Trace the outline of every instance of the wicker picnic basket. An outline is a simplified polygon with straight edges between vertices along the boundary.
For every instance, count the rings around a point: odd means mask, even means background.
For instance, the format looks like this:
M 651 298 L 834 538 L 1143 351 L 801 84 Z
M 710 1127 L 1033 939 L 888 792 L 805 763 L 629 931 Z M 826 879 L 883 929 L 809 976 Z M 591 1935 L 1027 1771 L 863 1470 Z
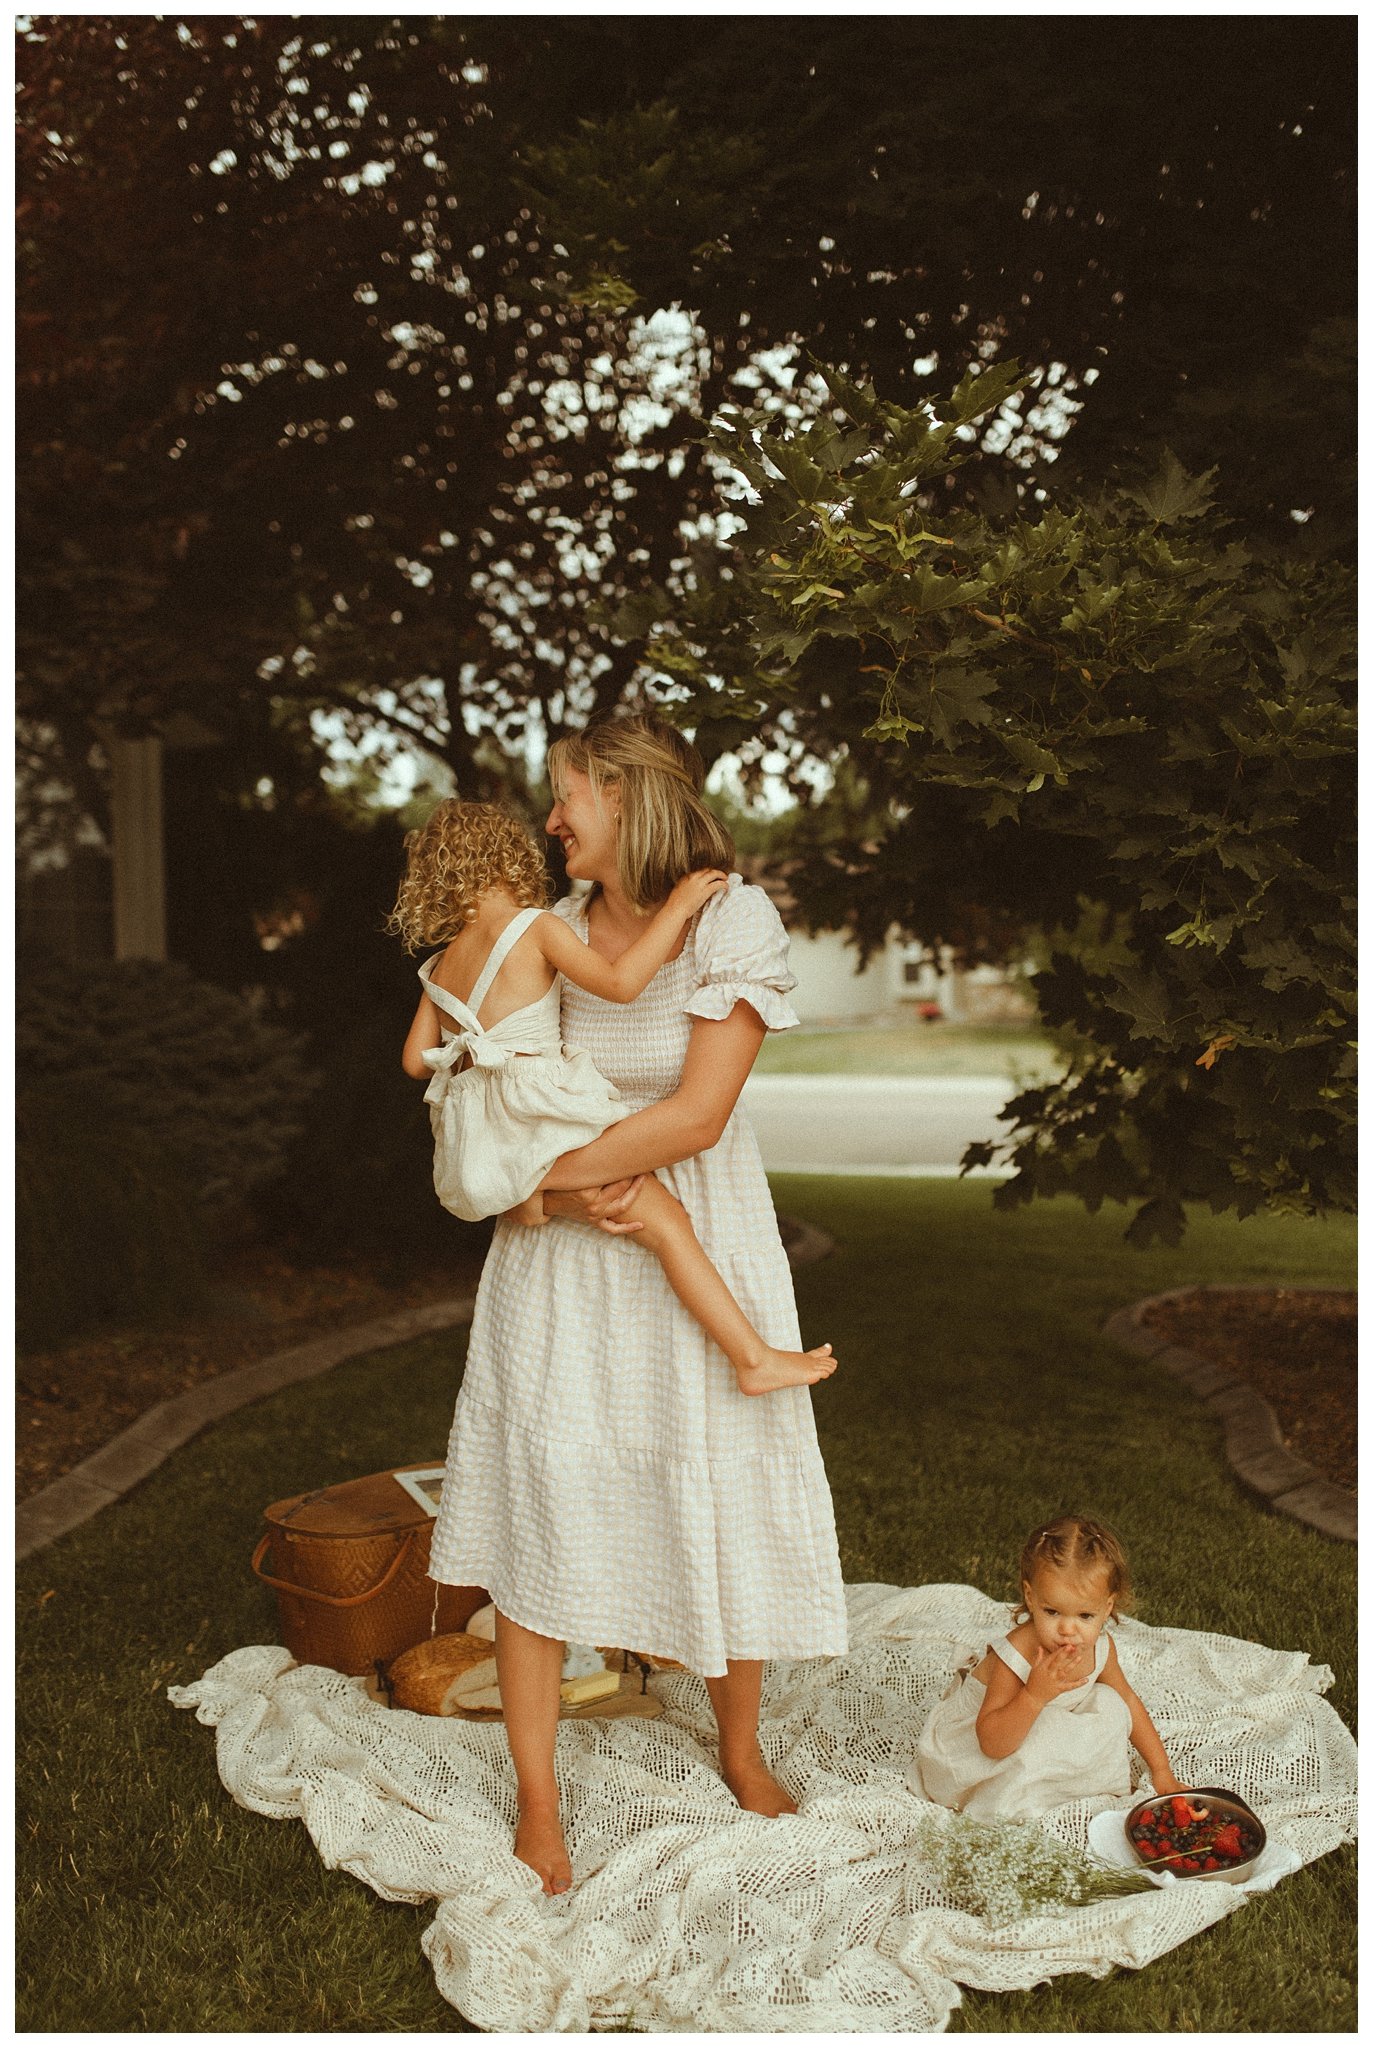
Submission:
M 429 1471 L 431 1466 L 409 1466 L 352 1480 L 276 1502 L 265 1509 L 266 1529 L 253 1554 L 252 1570 L 277 1593 L 283 1642 L 298 1662 L 327 1666 L 351 1675 L 366 1674 L 431 1635 L 459 1631 L 489 1597 L 484 1588 L 440 1586 L 427 1575 L 434 1516 L 399 1483 L 395 1472 Z

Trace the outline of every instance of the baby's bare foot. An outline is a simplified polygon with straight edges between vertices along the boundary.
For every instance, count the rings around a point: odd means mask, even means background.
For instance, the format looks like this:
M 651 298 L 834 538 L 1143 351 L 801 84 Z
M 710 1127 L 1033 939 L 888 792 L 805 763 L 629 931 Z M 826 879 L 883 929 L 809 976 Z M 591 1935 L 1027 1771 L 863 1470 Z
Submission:
M 514 1838 L 514 1854 L 539 1876 L 546 1894 L 554 1895 L 566 1892 L 572 1885 L 572 1872 L 557 1810 L 541 1807 L 521 1808 Z
M 722 1776 L 742 1809 L 768 1817 L 776 1817 L 797 1812 L 796 1803 L 778 1783 L 769 1771 L 761 1756 L 757 1756 L 734 1765 L 722 1763 Z
M 765 1349 L 758 1358 L 736 1367 L 736 1377 L 741 1392 L 748 1395 L 762 1395 L 788 1387 L 813 1384 L 833 1373 L 837 1365 L 828 1343 L 810 1351 L 798 1353 L 774 1349 Z

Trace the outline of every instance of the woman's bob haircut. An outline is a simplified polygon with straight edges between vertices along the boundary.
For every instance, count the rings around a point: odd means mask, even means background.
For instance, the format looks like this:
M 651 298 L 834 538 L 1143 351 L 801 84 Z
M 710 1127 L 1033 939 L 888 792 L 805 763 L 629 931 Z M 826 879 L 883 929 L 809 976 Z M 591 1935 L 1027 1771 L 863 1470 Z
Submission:
M 682 877 L 701 868 L 734 869 L 735 849 L 731 836 L 701 801 L 706 769 L 696 748 L 666 722 L 648 713 L 610 715 L 556 741 L 548 752 L 548 773 L 555 797 L 561 801 L 569 769 L 586 774 L 598 803 L 603 789 L 612 784 L 619 794 L 617 861 L 620 886 L 632 907 L 646 913 L 658 907 Z

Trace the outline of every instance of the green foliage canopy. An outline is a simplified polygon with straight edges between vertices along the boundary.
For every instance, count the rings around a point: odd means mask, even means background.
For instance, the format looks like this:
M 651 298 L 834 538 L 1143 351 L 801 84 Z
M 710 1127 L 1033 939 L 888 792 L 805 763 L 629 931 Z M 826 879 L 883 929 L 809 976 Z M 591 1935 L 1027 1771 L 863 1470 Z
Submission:
M 1013 1177 L 997 1194 L 1007 1204 L 1068 1189 L 1088 1202 L 1140 1200 L 1131 1237 L 1177 1239 L 1188 1199 L 1248 1215 L 1263 1207 L 1313 1212 L 1353 1206 L 1354 629 L 1350 570 L 1247 546 L 1211 508 L 1211 476 L 1191 477 L 1173 456 L 1141 482 L 999 518 L 927 509 L 928 480 L 964 462 L 977 423 L 1025 381 L 1014 361 L 968 376 L 937 406 L 890 404 L 831 370 L 835 414 L 792 429 L 757 411 L 719 419 L 713 439 L 741 484 L 735 560 L 676 628 L 649 636 L 646 656 L 685 687 L 684 723 L 730 718 L 839 765 L 863 799 L 866 838 L 847 849 L 818 841 L 797 891 L 877 944 L 891 921 L 931 939 L 973 906 L 1060 926 L 1060 943 L 1035 985 L 1046 1024 L 1078 1034 L 1081 1051 L 1061 1084 L 1025 1091 L 1009 1107 Z M 942 832 L 955 856 L 932 876 L 925 852 Z M 964 1164 L 988 1163 L 996 1148 L 978 1145 Z
M 725 402 L 810 403 L 790 377 L 800 337 L 907 403 L 998 354 L 1035 364 L 1040 388 L 979 421 L 978 462 L 928 482 L 934 496 L 1028 489 L 1048 465 L 1092 477 L 1149 436 L 1167 437 L 1189 465 L 1222 463 L 1227 505 L 1255 532 L 1306 506 L 1317 552 L 1342 545 L 1349 512 L 1353 190 L 1352 24 L 1342 19 L 1007 17 L 991 38 L 973 17 L 23 16 L 18 51 L 19 696 L 40 781 L 46 735 L 91 817 L 104 810 L 90 742 L 111 723 L 136 732 L 181 708 L 231 738 L 222 769 L 245 792 L 279 776 L 275 739 L 308 742 L 313 714 L 332 717 L 353 741 L 434 755 L 474 794 L 526 743 L 614 705 L 634 686 L 633 665 L 588 611 L 682 579 L 693 551 L 717 549 L 712 469 L 697 425 Z M 638 316 L 677 306 L 675 339 Z

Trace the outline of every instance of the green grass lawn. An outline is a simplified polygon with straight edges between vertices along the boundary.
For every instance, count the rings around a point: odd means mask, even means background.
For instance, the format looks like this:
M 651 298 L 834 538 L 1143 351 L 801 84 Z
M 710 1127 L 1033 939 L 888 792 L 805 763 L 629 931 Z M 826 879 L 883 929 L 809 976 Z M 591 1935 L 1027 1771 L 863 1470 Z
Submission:
M 1063 1064 L 1053 1046 L 1033 1028 L 1017 1025 L 961 1025 L 943 1021 L 927 1025 L 907 1023 L 789 1031 L 767 1035 L 754 1069 L 759 1074 L 851 1074 L 991 1077 L 1026 1083 L 1056 1075 Z
M 218 1783 L 212 1732 L 166 1703 L 165 1686 L 189 1680 L 234 1646 L 278 1639 L 273 1600 L 247 1570 L 264 1503 L 338 1478 L 441 1455 L 461 1366 L 462 1340 L 440 1337 L 356 1360 L 240 1413 L 184 1448 L 128 1498 L 20 1568 L 17 1703 L 20 1791 L 18 2028 L 35 2031 L 464 2031 L 464 2020 L 437 1994 L 418 1939 L 433 1910 L 385 1903 L 352 1877 L 323 1870 L 305 1831 L 237 1808 Z M 1120 1211 L 1090 1217 L 1067 1201 L 997 1215 L 985 1183 L 777 1177 L 778 1206 L 833 1233 L 839 1249 L 797 1277 L 806 1341 L 833 1340 L 842 1369 L 815 1397 L 848 1580 L 960 1581 L 1003 1595 L 1030 1523 L 1069 1502 L 1104 1514 L 1120 1528 L 1133 1562 L 1142 1620 L 1221 1631 L 1307 1652 L 1336 1669 L 1335 1707 L 1353 1724 L 1354 1552 L 1259 1507 L 1234 1481 L 1221 1455 L 1219 1426 L 1172 1380 L 1115 1351 L 1098 1333 L 1109 1311 L 1143 1294 L 1199 1280 L 1350 1281 L 1353 1224 L 1196 1218 L 1180 1249 L 1138 1255 L 1122 1245 Z M 1346 1849 L 1317 1863 L 1139 1975 L 1061 1979 L 1026 1994 L 967 1994 L 951 2025 L 961 2031 L 1344 2031 L 1354 2029 L 1354 1854 Z

